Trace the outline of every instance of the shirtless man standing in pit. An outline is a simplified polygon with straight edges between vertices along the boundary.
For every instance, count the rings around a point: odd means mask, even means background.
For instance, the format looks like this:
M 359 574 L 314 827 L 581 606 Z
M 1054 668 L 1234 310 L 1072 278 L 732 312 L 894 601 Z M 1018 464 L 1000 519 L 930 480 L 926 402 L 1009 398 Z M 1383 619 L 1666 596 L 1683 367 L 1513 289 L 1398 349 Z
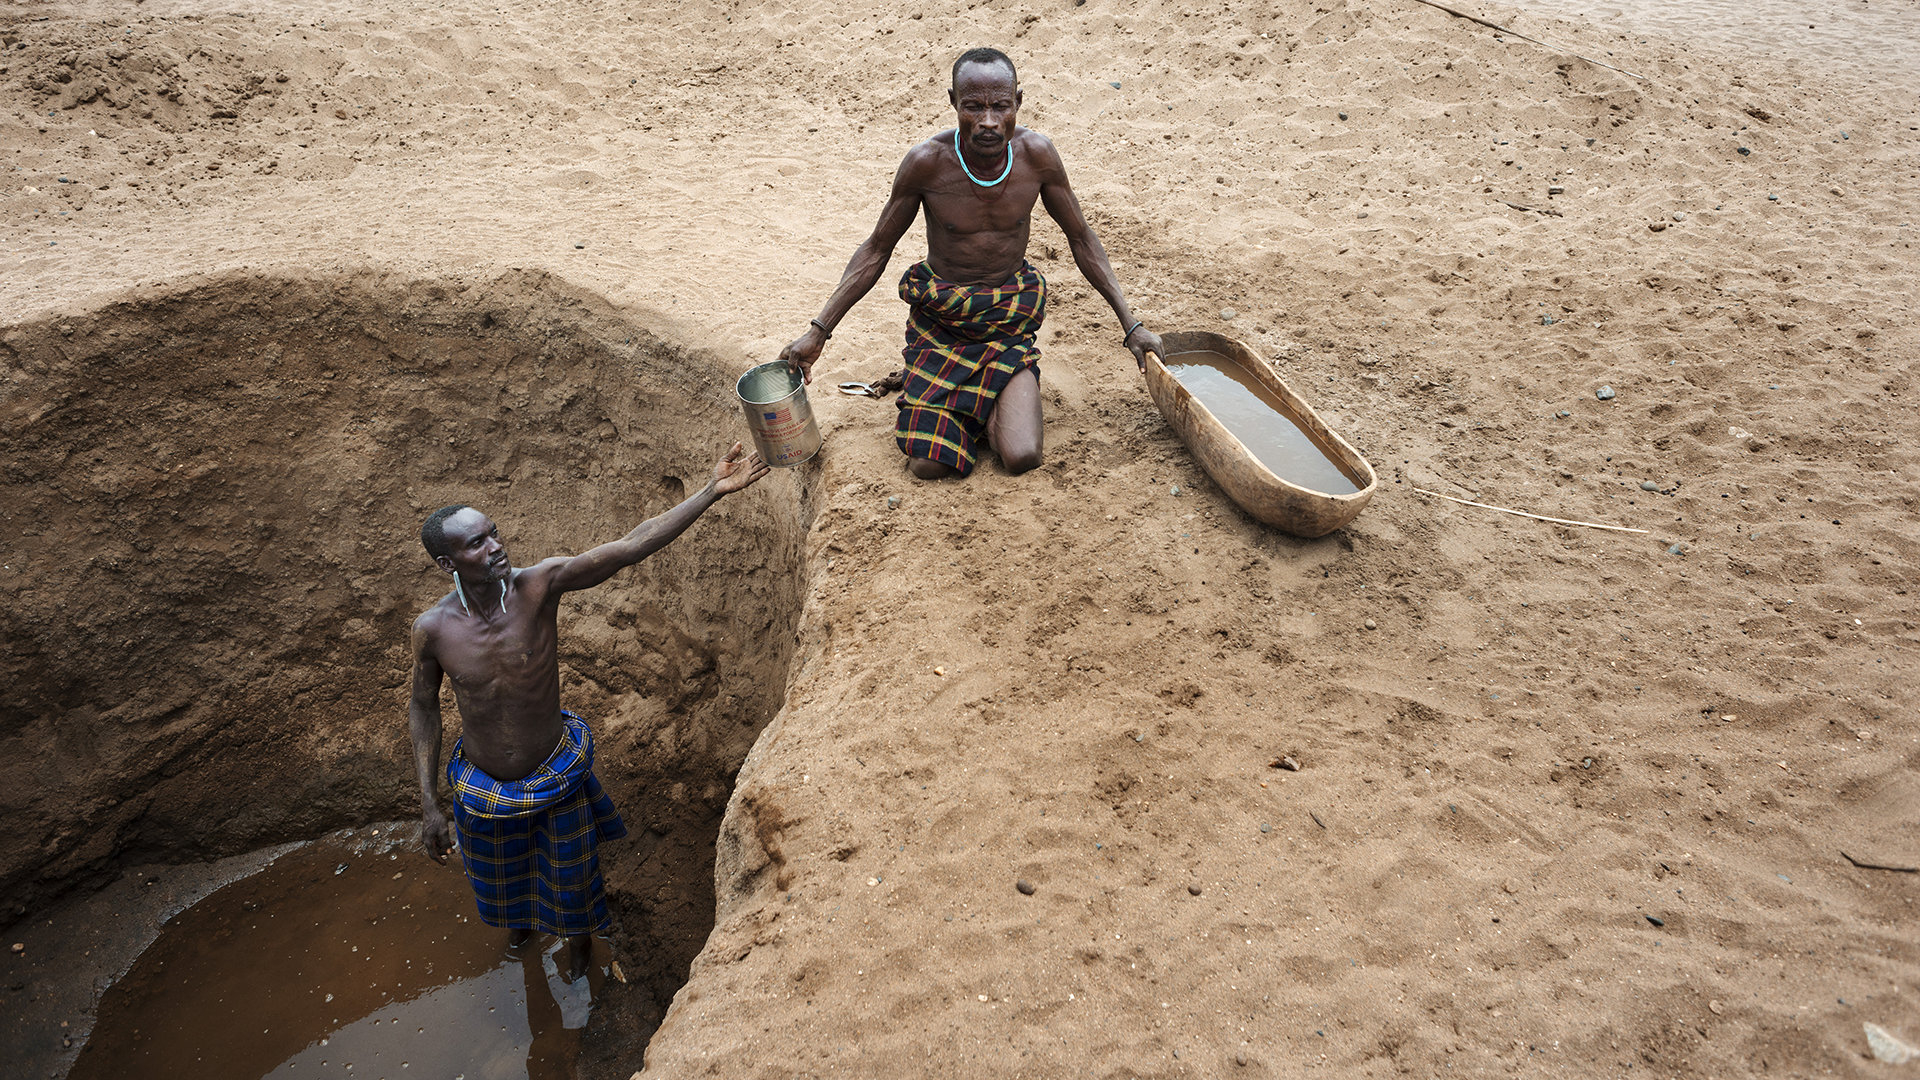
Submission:
M 670 543 L 721 497 L 748 487 L 767 474 L 768 466 L 737 443 L 715 465 L 713 482 L 672 509 L 639 525 L 626 536 L 573 557 L 552 557 L 524 569 L 513 568 L 494 522 L 475 508 L 458 504 L 434 512 L 422 526 L 421 541 L 440 569 L 453 575 L 456 587 L 416 619 L 413 628 L 413 670 L 409 720 L 423 805 L 423 842 L 429 856 L 445 863 L 453 837 L 439 803 L 442 680 L 450 676 L 464 729 L 446 765 L 461 855 L 484 922 L 509 929 L 509 946 L 519 947 L 538 929 L 567 940 L 569 982 L 587 971 L 592 934 L 609 923 L 596 843 L 625 836 L 625 827 L 593 773 L 593 741 L 584 720 L 561 709 L 556 617 L 562 594 L 595 586 Z
M 1160 339 L 1133 316 L 1101 243 L 1082 214 L 1059 155 L 1049 138 L 1015 123 L 1023 99 L 1013 62 L 997 49 L 972 49 L 954 63 L 949 98 L 956 111 L 957 125 L 912 148 L 898 168 L 878 225 L 857 249 L 834 292 L 807 332 L 784 349 L 780 357 L 807 378 L 834 326 L 879 279 L 898 241 L 923 209 L 926 217 L 928 257 L 903 275 L 899 295 L 913 307 L 907 331 L 905 391 L 899 404 L 895 438 L 916 477 L 930 479 L 971 473 L 983 435 L 1011 473 L 1028 471 L 1042 462 L 1043 432 L 1035 340 L 1044 313 L 1045 281 L 1025 258 L 1036 200 L 1063 230 L 1080 272 L 1114 309 L 1122 339 L 1143 371 L 1147 351 L 1164 356 Z

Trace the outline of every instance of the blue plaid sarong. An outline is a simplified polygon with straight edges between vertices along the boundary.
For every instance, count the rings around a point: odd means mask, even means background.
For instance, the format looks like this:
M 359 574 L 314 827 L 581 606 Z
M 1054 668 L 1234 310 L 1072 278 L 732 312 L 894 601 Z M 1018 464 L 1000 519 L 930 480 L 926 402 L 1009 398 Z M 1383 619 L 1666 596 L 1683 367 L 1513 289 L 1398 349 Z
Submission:
M 901 278 L 898 295 L 912 307 L 904 337 L 905 383 L 896 418 L 896 443 L 905 455 L 945 463 L 963 477 L 971 473 L 978 457 L 977 444 L 984 435 L 999 394 L 1020 371 L 1032 369 L 1038 377 L 1038 334 L 1045 312 L 1046 281 L 1029 261 L 999 286 L 962 285 L 937 278 L 924 260 L 908 269 Z
M 454 817 L 462 860 L 475 892 L 480 918 L 493 927 L 532 929 L 561 936 L 577 936 L 598 930 L 610 923 L 597 851 L 597 842 L 625 837 L 627 829 L 593 772 L 592 734 L 582 718 L 563 710 L 564 736 L 548 760 L 521 779 L 501 782 L 467 761 L 457 739 L 447 765 L 447 778 L 454 797 Z

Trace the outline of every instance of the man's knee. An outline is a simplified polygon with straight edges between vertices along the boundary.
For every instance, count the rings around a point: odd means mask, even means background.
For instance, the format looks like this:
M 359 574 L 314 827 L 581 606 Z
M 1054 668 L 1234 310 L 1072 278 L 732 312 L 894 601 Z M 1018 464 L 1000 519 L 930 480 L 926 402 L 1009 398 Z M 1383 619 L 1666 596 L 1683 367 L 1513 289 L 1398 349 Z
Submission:
M 1009 472 L 1017 475 L 1039 467 L 1043 462 L 1043 454 L 1041 448 L 1037 445 L 1000 452 L 1002 463 Z

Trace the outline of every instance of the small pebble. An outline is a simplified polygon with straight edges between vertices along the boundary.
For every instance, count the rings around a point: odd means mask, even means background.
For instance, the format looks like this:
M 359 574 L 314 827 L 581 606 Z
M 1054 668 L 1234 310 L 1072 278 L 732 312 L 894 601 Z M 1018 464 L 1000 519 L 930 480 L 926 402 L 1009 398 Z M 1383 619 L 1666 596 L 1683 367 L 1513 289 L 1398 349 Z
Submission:
M 1657 491 L 1661 489 L 1657 482 L 1650 480 L 1645 480 L 1640 483 L 1641 490 L 1652 491 Z
M 26 950 L 25 943 L 17 942 L 11 945 L 11 951 L 15 954 L 23 954 Z
M 1664 927 L 1665 924 L 1663 920 L 1651 915 L 1645 915 L 1646 920 L 1655 927 Z
M 1182 488 L 1177 484 L 1170 487 L 1170 495 L 1177 497 L 1182 495 Z
M 1348 120 L 1348 114 L 1345 112 L 1338 112 L 1338 118 L 1343 121 Z
M 1737 151 L 1742 156 L 1749 156 L 1751 152 L 1750 148 L 1744 146 L 1740 146 Z
M 1235 1056 L 1235 1065 L 1244 1067 L 1247 1063 L 1247 1056 L 1243 1053 L 1237 1053 Z
M 1301 767 L 1297 760 L 1289 756 L 1284 756 L 1271 763 L 1271 767 L 1296 772 L 1301 771 Z
M 1259 830 L 1262 834 L 1271 832 L 1271 827 L 1269 823 L 1263 823 L 1259 826 Z
M 1016 879 L 1015 887 L 1021 894 L 1030 896 L 1034 894 L 1036 889 L 1035 885 L 1026 879 Z
M 1557 418 L 1565 419 L 1570 417 L 1570 412 L 1562 409 L 1555 414 Z
M 1658 232 L 1663 231 L 1668 225 L 1664 222 L 1656 221 L 1648 224 L 1649 231 Z
M 1548 187 L 1547 192 L 1550 196 L 1563 194 L 1566 189 L 1562 186 L 1555 185 Z
M 1110 81 L 1108 85 L 1117 90 L 1122 88 L 1121 82 L 1117 81 Z
M 1615 390 L 1609 385 L 1604 385 L 1596 391 L 1596 398 L 1603 401 L 1615 399 L 1616 395 Z
M 1667 548 L 1667 553 L 1671 555 L 1679 555 L 1683 553 L 1685 549 L 1683 543 L 1677 542 Z
M 896 495 L 887 497 L 886 504 L 888 509 L 897 509 L 901 502 L 901 497 Z
M 1377 629 L 1377 625 L 1375 621 L 1376 620 L 1368 619 L 1363 624 L 1366 630 L 1373 630 Z
M 1201 886 L 1197 884 L 1190 884 L 1187 888 L 1191 896 L 1201 896 L 1203 891 Z
M 1725 1010 L 1723 1003 L 1718 1000 L 1710 1000 L 1708 1004 L 1709 1010 L 1716 1015 L 1723 1015 Z
M 1235 309 L 1229 308 L 1225 308 L 1220 311 L 1220 317 L 1224 320 L 1230 321 L 1236 318 L 1238 313 Z
M 576 249 L 584 249 L 584 243 L 580 242 L 575 242 L 572 246 Z
M 1776 194 L 1770 194 L 1767 200 L 1776 202 L 1780 199 Z

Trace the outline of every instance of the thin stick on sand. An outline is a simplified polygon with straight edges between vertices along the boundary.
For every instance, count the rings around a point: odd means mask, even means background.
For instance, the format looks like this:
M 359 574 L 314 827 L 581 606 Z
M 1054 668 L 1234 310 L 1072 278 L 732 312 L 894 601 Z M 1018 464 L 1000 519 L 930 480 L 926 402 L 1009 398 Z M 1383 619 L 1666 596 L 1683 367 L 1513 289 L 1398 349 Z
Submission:
M 1526 518 L 1559 524 L 1630 533 L 1645 534 L 1650 530 L 1544 516 L 1513 509 L 1463 499 L 1417 487 L 1412 489 L 1419 493 L 1448 500 L 1460 504 L 1493 510 Z
M 1448 14 L 1542 46 L 1560 52 L 1566 52 L 1583 61 L 1627 75 L 1637 80 L 1646 81 L 1646 77 L 1618 67 L 1578 54 L 1479 17 L 1468 14 L 1431 0 L 1414 0 Z
M 1530 212 L 1553 216 L 1563 216 L 1562 212 L 1556 209 L 1548 208 L 1540 208 L 1522 205 L 1505 200 L 1495 200 L 1514 209 L 1526 212 Z
M 1857 868 L 1887 871 L 1902 873 L 1920 873 L 1920 867 L 1888 864 L 1860 860 L 1842 850 L 1840 854 L 1850 863 Z

